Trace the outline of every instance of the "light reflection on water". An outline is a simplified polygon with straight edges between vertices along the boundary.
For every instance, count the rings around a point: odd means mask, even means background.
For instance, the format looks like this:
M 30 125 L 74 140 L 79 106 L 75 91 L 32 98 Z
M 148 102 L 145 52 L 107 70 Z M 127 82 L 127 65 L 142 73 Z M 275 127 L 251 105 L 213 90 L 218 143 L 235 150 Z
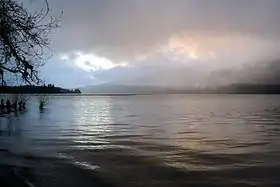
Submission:
M 99 97 L 87 96 L 53 96 L 52 101 L 44 111 L 40 113 L 35 102 L 31 102 L 29 111 L 23 115 L 11 118 L 6 122 L 1 121 L 1 129 L 5 122 L 12 132 L 9 137 L 3 133 L 0 137 L 0 146 L 9 149 L 18 154 L 27 153 L 42 156 L 54 157 L 61 154 L 66 155 L 70 158 L 69 163 L 79 165 L 84 170 L 94 170 L 100 177 L 120 185 L 131 186 L 138 184 L 142 186 L 164 185 L 183 186 L 187 184 L 207 186 L 216 185 L 244 185 L 249 184 L 270 186 L 278 184 L 277 174 L 280 170 L 280 138 L 279 134 L 280 110 L 280 96 L 272 95 L 267 96 L 261 95 L 156 95 L 152 96 Z M 67 165 L 58 169 L 68 172 Z M 269 174 L 263 174 L 269 169 Z

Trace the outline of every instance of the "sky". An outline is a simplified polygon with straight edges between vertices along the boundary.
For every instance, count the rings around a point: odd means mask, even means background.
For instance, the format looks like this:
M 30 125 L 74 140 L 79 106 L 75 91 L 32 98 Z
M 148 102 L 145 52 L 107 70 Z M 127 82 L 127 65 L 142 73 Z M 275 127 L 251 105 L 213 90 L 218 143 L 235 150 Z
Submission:
M 41 76 L 47 82 L 68 88 L 107 83 L 116 84 L 175 86 L 202 86 L 228 84 L 236 82 L 259 80 L 257 76 L 279 73 L 273 67 L 278 63 L 280 48 L 280 0 L 274 0 L 171 0 L 58 0 L 48 0 L 51 10 L 50 15 L 57 16 L 63 11 L 61 26 L 51 34 L 51 47 L 53 55 L 41 70 Z M 32 11 L 40 10 L 45 0 L 28 0 L 23 4 Z

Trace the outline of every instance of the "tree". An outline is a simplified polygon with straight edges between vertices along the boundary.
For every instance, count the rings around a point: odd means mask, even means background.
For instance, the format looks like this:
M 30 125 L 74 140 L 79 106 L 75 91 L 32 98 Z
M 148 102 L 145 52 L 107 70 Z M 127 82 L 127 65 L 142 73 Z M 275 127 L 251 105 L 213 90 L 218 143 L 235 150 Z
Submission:
M 60 27 L 61 16 L 57 17 L 49 17 L 49 6 L 47 0 L 45 2 L 46 6 L 38 12 L 31 13 L 21 4 L 15 0 L 0 0 L 0 70 L 3 83 L 4 81 L 5 72 L 9 72 L 15 75 L 19 75 L 23 81 L 29 83 L 29 84 L 34 83 L 38 84 L 40 81 L 38 74 L 38 68 L 44 64 L 44 60 L 46 60 L 45 53 L 46 49 L 49 49 L 50 39 L 49 35 L 53 29 Z

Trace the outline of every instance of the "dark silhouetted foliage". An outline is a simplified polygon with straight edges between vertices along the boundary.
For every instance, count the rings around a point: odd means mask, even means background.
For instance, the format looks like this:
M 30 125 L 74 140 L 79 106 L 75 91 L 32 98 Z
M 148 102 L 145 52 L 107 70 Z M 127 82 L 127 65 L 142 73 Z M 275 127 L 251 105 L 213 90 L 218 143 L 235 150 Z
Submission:
M 21 4 L 15 0 L 0 0 L 0 77 L 3 86 L 4 82 L 5 72 L 11 73 L 15 75 L 19 75 L 26 83 L 39 83 L 38 68 L 44 64 L 45 52 L 50 43 L 49 35 L 52 30 L 60 26 L 60 17 L 48 17 L 49 11 L 48 3 L 46 0 L 46 7 L 39 12 L 31 13 Z
M 69 89 L 65 89 L 58 87 L 56 87 L 52 84 L 47 84 L 49 85 L 37 86 L 30 85 L 18 86 L 0 86 L 0 93 L 81 93 L 79 89 L 75 89 L 73 90 Z

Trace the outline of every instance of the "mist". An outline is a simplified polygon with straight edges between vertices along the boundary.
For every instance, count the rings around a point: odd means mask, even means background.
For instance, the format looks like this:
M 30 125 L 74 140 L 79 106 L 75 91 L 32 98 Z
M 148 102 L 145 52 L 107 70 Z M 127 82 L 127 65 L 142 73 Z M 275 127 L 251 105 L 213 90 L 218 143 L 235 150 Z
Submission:
M 278 66 L 280 37 L 280 27 L 278 23 L 280 16 L 279 6 L 280 2 L 276 0 L 263 1 L 259 0 L 233 1 L 226 0 L 202 1 L 186 0 L 164 1 L 160 0 L 150 1 L 130 1 L 126 0 L 114 1 L 95 1 L 83 0 L 78 5 L 72 1 L 63 0 L 59 1 L 50 0 L 51 12 L 56 15 L 63 11 L 62 27 L 53 34 L 51 47 L 56 54 L 42 71 L 46 79 L 63 86 L 79 86 L 100 84 L 153 85 L 171 87 L 196 87 L 215 86 L 236 83 L 248 82 L 277 83 Z M 44 1 L 34 0 L 27 3 L 31 10 L 38 10 Z M 56 72 L 57 63 L 61 67 L 58 75 L 52 76 L 52 71 Z M 76 72 L 77 80 L 73 80 L 73 76 L 69 76 L 69 72 Z
M 95 80 L 102 80 L 106 83 L 121 85 L 139 85 L 158 86 L 172 88 L 209 87 L 214 87 L 237 83 L 262 84 L 279 84 L 279 56 L 278 41 L 267 40 L 262 38 L 238 35 L 220 36 L 214 36 L 204 37 L 197 35 L 181 34 L 169 40 L 166 45 L 160 47 L 147 55 L 119 66 L 104 70 L 100 70 L 92 72 Z

